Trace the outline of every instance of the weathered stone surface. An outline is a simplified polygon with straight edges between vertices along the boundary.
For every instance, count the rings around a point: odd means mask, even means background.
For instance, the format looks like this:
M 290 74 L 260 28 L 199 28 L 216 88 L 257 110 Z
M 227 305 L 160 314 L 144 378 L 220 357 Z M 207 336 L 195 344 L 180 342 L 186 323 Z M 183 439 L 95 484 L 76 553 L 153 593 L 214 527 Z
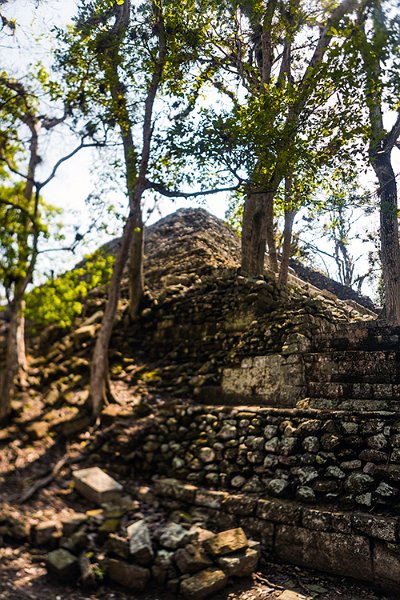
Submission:
M 76 553 L 80 550 L 87 548 L 88 537 L 85 526 L 83 526 L 77 530 L 70 536 L 61 538 L 59 546 L 71 552 Z
M 248 547 L 245 551 L 228 556 L 220 557 L 217 562 L 228 576 L 246 577 L 253 573 L 257 565 L 259 556 L 257 551 Z
M 62 531 L 63 535 L 67 537 L 71 535 L 84 524 L 88 521 L 88 516 L 84 513 L 80 513 L 76 512 L 71 515 L 62 519 L 61 521 L 62 527 Z
M 234 514 L 249 516 L 255 513 L 257 502 L 256 498 L 251 497 L 242 495 L 226 495 L 222 505 L 225 510 Z
M 215 534 L 213 532 L 198 525 L 193 525 L 189 530 L 190 542 L 192 543 L 201 544 L 208 539 L 212 538 Z
M 174 557 L 176 563 L 181 573 L 195 573 L 212 565 L 212 561 L 203 548 L 204 547 L 194 544 L 189 544 L 184 548 L 180 548 L 175 552 Z
M 122 537 L 114 533 L 111 533 L 107 541 L 107 550 L 112 553 L 122 558 L 126 558 L 127 559 L 130 555 L 130 547 L 129 540 Z
M 108 573 L 111 580 L 127 588 L 140 591 L 144 590 L 150 578 L 150 570 L 137 565 L 127 563 L 121 560 L 114 559 L 110 559 L 107 561 L 108 569 Z
M 373 478 L 367 474 L 363 473 L 352 473 L 345 482 L 344 486 L 345 490 L 351 493 L 361 493 L 369 490 L 373 486 L 374 482 Z
M 248 540 L 242 528 L 237 528 L 229 530 L 217 534 L 212 538 L 205 541 L 205 548 L 214 556 L 223 556 L 244 549 L 248 547 Z
M 382 588 L 395 592 L 397 598 L 400 587 L 400 556 L 397 552 L 393 552 L 383 543 L 374 543 L 373 554 L 374 580 L 377 585 Z
M 150 564 L 154 556 L 154 552 L 152 546 L 148 526 L 144 520 L 140 520 L 134 523 L 133 523 L 127 527 L 127 533 L 129 541 L 129 547 L 132 558 L 141 565 L 146 566 Z
M 189 541 L 190 537 L 189 531 L 181 525 L 176 523 L 171 523 L 166 525 L 163 529 L 159 538 L 160 545 L 168 549 L 175 550 L 180 547 L 183 547 Z
M 259 500 L 258 503 L 257 515 L 262 519 L 274 521 L 280 523 L 286 523 L 295 524 L 299 522 L 301 513 L 301 507 L 289 502 L 281 502 L 266 500 Z
M 308 529 L 312 529 L 324 531 L 329 531 L 331 527 L 331 514 L 328 512 L 324 512 L 320 510 L 316 509 L 312 509 L 306 510 L 306 508 L 303 512 L 302 521 L 302 525 Z
M 320 531 L 313 531 L 298 527 L 279 525 L 276 529 L 276 536 L 275 551 L 280 559 L 299 565 L 369 581 L 373 579 L 372 566 L 372 559 L 370 551 L 370 544 L 368 538 L 358 535 L 345 535 L 337 533 L 327 533 Z
M 359 532 L 370 536 L 376 538 L 390 542 L 393 542 L 397 540 L 398 519 L 387 517 L 381 517 L 373 515 L 355 514 L 352 517 L 353 528 Z
M 202 600 L 223 589 L 228 584 L 228 577 L 221 569 L 211 568 L 200 572 L 193 576 L 182 581 L 180 591 L 187 600 Z
M 212 508 L 220 509 L 226 495 L 223 491 L 204 490 L 200 490 L 196 492 L 196 498 L 195 500 L 197 505 L 204 506 Z
M 76 489 L 89 500 L 94 503 L 101 504 L 109 501 L 121 495 L 123 489 L 122 485 L 117 482 L 98 467 L 92 467 L 90 468 L 74 471 L 73 476 Z
M 37 524 L 34 530 L 34 540 L 37 545 L 45 545 L 54 542 L 56 536 L 59 532 L 59 523 L 55 521 L 44 521 Z
M 64 582 L 70 582 L 76 579 L 79 575 L 79 563 L 76 557 L 65 549 L 60 548 L 47 554 L 45 559 L 47 570 L 51 575 Z
M 300 486 L 296 491 L 296 499 L 300 500 L 302 502 L 307 503 L 311 503 L 315 502 L 316 498 L 316 497 L 315 493 L 313 489 L 307 486 Z

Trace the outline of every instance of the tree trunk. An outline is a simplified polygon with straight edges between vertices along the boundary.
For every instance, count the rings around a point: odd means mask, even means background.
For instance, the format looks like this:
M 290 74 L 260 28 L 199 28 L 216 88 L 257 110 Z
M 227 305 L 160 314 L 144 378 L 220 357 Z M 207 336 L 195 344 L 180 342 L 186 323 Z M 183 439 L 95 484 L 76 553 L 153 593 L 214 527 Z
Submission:
M 277 273 L 278 267 L 273 219 L 274 193 L 249 193 L 245 200 L 242 225 L 242 245 L 241 268 L 242 273 L 251 277 L 256 277 L 264 274 L 265 264 L 265 255 L 267 244 L 269 252 L 268 258 L 270 270 Z
M 385 316 L 388 321 L 393 324 L 400 324 L 400 251 L 398 225 L 397 206 L 397 187 L 395 174 L 391 162 L 390 153 L 376 153 L 372 161 L 372 164 L 379 182 L 380 212 L 380 223 L 381 255 L 383 278 L 385 294 Z
M 17 332 L 18 363 L 19 367 L 19 377 L 20 383 L 24 388 L 27 384 L 27 375 L 28 369 L 26 353 L 25 336 L 25 316 L 24 318 L 25 301 L 22 301 Z
M 264 199 L 262 194 L 249 193 L 245 200 L 242 225 L 242 245 L 241 270 L 243 274 L 252 277 L 258 276 L 264 274 L 264 265 L 266 245 L 267 240 L 266 235 L 266 213 Z
M 97 338 L 91 363 L 91 371 L 89 392 L 89 396 L 93 418 L 98 418 L 107 395 L 106 390 L 108 367 L 108 350 L 116 313 L 120 296 L 120 290 L 123 271 L 129 256 L 129 251 L 132 241 L 134 230 L 134 218 L 132 214 L 126 222 L 114 265 L 111 281 L 109 286 L 108 297 L 99 333 Z
M 131 321 L 136 318 L 143 295 L 144 287 L 144 271 L 143 267 L 144 257 L 144 228 L 141 207 L 137 207 L 134 222 L 132 244 L 131 242 L 129 261 L 129 314 Z
M 280 266 L 278 283 L 280 287 L 286 287 L 288 279 L 289 262 L 291 257 L 292 235 L 293 225 L 296 213 L 295 211 L 289 210 L 285 210 L 284 223 L 284 231 L 283 246 L 281 262 Z
M 10 304 L 9 311 L 10 319 L 8 325 L 7 335 L 6 337 L 7 343 L 5 361 L 3 367 L 0 372 L 0 422 L 4 421 L 8 416 L 10 412 L 13 387 L 16 376 L 19 370 L 18 355 L 18 332 L 20 319 L 21 301 L 15 300 Z
M 266 215 L 266 220 L 265 227 L 268 250 L 268 258 L 270 271 L 273 273 L 278 273 L 278 263 L 276 246 L 276 242 L 274 222 L 274 198 L 275 194 L 270 192 L 270 193 L 264 195 L 264 199 Z

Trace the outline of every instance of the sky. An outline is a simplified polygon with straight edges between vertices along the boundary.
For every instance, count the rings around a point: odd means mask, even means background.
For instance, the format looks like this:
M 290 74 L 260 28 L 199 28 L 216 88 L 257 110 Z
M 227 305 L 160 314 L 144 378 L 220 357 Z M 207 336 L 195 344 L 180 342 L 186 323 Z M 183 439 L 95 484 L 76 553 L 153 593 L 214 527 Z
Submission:
M 9 18 L 16 18 L 17 28 L 15 35 L 0 39 L 0 68 L 4 67 L 18 75 L 26 69 L 26 63 L 32 63 L 32 69 L 39 59 L 46 65 L 52 65 L 52 46 L 54 42 L 48 34 L 54 25 L 64 26 L 74 13 L 76 2 L 72 0 L 10 0 L 1 10 Z M 45 200 L 64 209 L 63 222 L 71 228 L 75 227 L 81 234 L 86 231 L 91 219 L 91 209 L 85 206 L 85 198 L 99 187 L 97 179 L 89 172 L 98 160 L 98 156 L 90 150 L 84 150 L 64 165 L 58 172 L 56 177 L 46 188 L 43 193 Z M 39 270 L 61 272 L 71 267 L 86 253 L 95 249 L 110 237 L 103 233 L 96 233 L 90 240 L 88 245 L 78 249 L 75 255 L 64 253 L 46 254 L 39 266 Z M 52 160 L 44 164 L 42 171 L 43 177 L 55 159 L 73 147 L 71 138 L 56 132 L 45 153 Z M 193 206 L 194 200 L 177 200 L 173 202 L 161 197 L 148 223 L 149 224 L 181 207 Z M 224 193 L 212 197 L 208 197 L 202 206 L 220 218 L 224 217 L 227 206 L 227 198 Z M 122 191 L 109 198 L 117 204 L 126 202 Z M 396 172 L 400 172 L 400 152 L 396 151 L 395 167 Z M 368 185 L 377 188 L 373 178 L 369 176 Z M 331 252 L 323 243 L 317 242 L 321 247 Z M 355 255 L 365 250 L 355 248 Z M 334 275 L 334 268 L 330 267 L 330 275 Z

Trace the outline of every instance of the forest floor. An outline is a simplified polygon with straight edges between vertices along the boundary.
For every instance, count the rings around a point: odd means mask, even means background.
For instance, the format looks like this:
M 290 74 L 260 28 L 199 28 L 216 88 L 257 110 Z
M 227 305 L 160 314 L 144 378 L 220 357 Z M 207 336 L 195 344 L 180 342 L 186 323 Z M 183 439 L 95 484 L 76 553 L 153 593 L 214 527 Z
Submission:
M 65 442 L 49 437 L 34 441 L 14 426 L 1 432 L 0 449 L 0 511 L 6 507 L 12 510 L 21 524 L 47 520 L 58 520 L 74 511 L 84 511 L 88 509 L 87 501 L 78 495 L 71 484 L 71 467 L 79 463 L 79 468 L 97 464 L 112 473 L 112 465 L 103 462 L 98 448 L 111 437 L 115 440 L 120 430 L 133 432 L 138 428 L 145 426 L 146 418 L 138 422 L 128 418 L 121 421 L 116 420 L 107 428 L 81 434 L 73 441 Z M 141 593 L 134 593 L 114 585 L 105 585 L 94 591 L 85 591 L 76 586 L 60 584 L 48 577 L 44 560 L 47 549 L 33 546 L 26 540 L 11 540 L 0 535 L 0 600 L 136 600 L 173 600 L 177 595 L 155 589 Z M 324 575 L 313 571 L 276 562 L 264 554 L 261 559 L 257 571 L 252 577 L 237 581 L 221 592 L 211 597 L 217 600 L 268 600 L 278 598 L 282 600 L 386 600 L 391 596 L 381 594 L 370 587 L 348 579 Z M 117 476 L 126 492 L 139 501 L 137 518 L 145 517 L 150 526 L 155 527 L 166 521 L 168 515 L 158 504 L 151 492 L 151 481 L 132 481 L 131 477 Z M 27 501 L 21 503 L 21 497 L 28 491 L 32 491 L 39 481 L 42 485 Z M 43 484 L 56 464 L 62 465 L 47 484 Z

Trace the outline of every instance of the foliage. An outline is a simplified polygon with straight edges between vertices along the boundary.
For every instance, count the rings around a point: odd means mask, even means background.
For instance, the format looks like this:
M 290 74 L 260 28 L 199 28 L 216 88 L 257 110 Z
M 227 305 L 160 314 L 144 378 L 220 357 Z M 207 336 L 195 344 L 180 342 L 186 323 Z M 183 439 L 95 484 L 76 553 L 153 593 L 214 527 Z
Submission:
M 103 253 L 101 249 L 94 253 L 87 255 L 81 265 L 54 279 L 50 279 L 43 285 L 37 287 L 27 294 L 26 301 L 26 318 L 37 327 L 55 324 L 64 328 L 72 325 L 76 317 L 82 314 L 84 302 L 91 290 L 107 285 L 110 281 L 114 260 L 114 256 Z
M 0 281 L 7 299 L 12 298 L 14 286 L 27 276 L 32 253 L 31 238 L 37 231 L 38 239 L 49 239 L 49 223 L 54 221 L 55 216 L 60 214 L 60 210 L 45 203 L 40 198 L 36 217 L 34 213 L 34 200 L 26 198 L 24 194 L 24 183 L 21 182 L 0 187 L 0 221 L 2 225 L 0 232 Z

